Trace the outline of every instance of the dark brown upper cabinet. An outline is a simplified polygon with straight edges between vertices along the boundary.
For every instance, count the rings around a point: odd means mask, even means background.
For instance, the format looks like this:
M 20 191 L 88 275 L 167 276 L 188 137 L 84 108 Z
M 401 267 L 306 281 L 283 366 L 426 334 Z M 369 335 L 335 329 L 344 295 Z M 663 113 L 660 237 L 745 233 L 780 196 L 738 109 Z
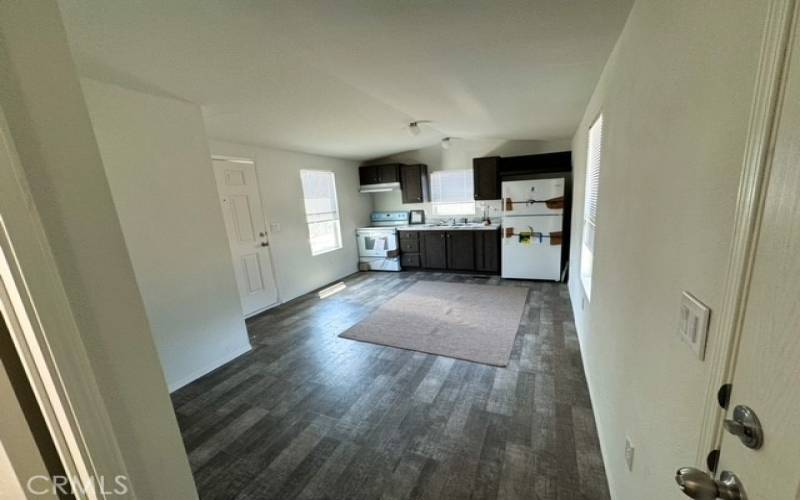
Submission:
M 378 183 L 384 183 L 399 182 L 399 168 L 402 166 L 399 164 L 388 164 L 384 165 L 378 165 Z
M 364 185 L 390 183 L 399 182 L 400 176 L 399 170 L 401 166 L 400 164 L 386 164 L 382 165 L 373 165 L 361 166 L 359 170 L 360 185 Z
M 378 170 L 375 166 L 369 165 L 371 166 L 363 166 L 359 167 L 359 173 L 360 185 L 378 184 Z
M 484 158 L 477 158 L 473 159 L 474 197 L 475 200 L 496 200 L 501 198 L 499 172 L 500 157 L 486 157 Z
M 419 203 L 429 201 L 429 185 L 427 165 L 421 164 L 415 165 L 401 165 L 399 168 L 402 199 L 402 203 Z

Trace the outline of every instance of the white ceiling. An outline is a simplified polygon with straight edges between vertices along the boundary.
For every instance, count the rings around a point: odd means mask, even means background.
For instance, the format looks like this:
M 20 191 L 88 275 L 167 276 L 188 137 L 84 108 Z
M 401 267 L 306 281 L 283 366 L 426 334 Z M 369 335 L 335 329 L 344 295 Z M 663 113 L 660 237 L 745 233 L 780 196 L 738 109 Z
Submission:
M 59 0 L 79 71 L 87 76 L 202 104 L 209 137 L 354 159 L 372 158 L 434 144 L 443 137 L 553 140 L 572 136 L 604 64 L 622 28 L 632 0 L 318 0 L 268 1 L 248 0 Z M 405 129 L 409 121 L 431 119 L 433 126 L 414 138 Z

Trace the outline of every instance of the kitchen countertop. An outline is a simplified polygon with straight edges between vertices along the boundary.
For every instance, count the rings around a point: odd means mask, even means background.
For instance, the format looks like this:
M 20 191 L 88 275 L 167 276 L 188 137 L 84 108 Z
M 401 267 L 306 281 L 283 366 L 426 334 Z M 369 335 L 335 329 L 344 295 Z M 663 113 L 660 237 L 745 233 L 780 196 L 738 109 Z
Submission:
M 473 223 L 475 224 L 459 225 L 454 226 L 450 225 L 420 224 L 414 225 L 399 226 L 397 231 L 440 231 L 445 230 L 449 231 L 454 230 L 496 230 L 500 228 L 500 224 L 483 225 L 482 223 Z

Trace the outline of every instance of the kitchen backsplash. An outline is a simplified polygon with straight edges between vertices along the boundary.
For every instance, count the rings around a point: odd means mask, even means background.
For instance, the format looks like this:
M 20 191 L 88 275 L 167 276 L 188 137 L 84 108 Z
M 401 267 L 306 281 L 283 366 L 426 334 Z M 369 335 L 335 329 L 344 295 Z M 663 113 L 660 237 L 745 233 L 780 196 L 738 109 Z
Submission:
M 406 204 L 402 203 L 401 193 L 397 191 L 378 193 L 372 194 L 374 202 L 374 211 L 397 211 L 424 210 L 425 214 L 425 218 L 427 222 L 435 222 L 439 220 L 448 220 L 454 217 L 459 220 L 466 217 L 471 221 L 478 221 L 483 220 L 484 214 L 484 209 L 487 216 L 494 222 L 498 222 L 501 216 L 502 206 L 501 200 L 479 201 L 475 201 L 475 211 L 473 215 L 442 216 L 434 214 L 433 207 L 433 203 L 429 202 L 422 203 Z

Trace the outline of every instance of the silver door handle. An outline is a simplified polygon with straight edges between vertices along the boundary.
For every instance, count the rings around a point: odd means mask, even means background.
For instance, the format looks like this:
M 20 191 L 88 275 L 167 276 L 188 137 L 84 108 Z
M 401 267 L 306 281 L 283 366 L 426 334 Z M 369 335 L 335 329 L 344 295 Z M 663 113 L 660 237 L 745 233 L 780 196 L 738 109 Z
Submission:
M 714 500 L 718 499 L 729 500 L 748 500 L 739 478 L 734 474 L 728 471 L 723 471 L 720 476 L 720 481 L 714 479 L 709 475 L 698 469 L 690 467 L 685 467 L 678 470 L 675 478 L 682 492 L 691 498 L 698 500 Z

